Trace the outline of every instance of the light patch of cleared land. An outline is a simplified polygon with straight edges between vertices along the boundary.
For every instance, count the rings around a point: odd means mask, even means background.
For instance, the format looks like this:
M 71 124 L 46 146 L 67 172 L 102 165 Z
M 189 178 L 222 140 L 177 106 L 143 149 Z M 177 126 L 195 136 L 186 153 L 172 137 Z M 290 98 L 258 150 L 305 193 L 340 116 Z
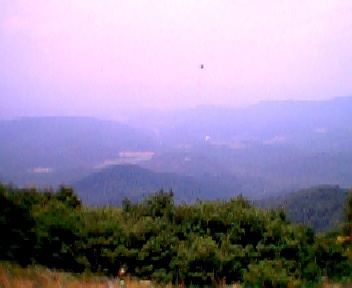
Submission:
M 154 154 L 154 152 L 146 151 L 121 151 L 118 156 L 120 156 L 118 158 L 105 160 L 104 162 L 99 164 L 94 167 L 96 169 L 101 169 L 106 168 L 110 166 L 116 165 L 127 164 L 136 164 L 140 162 L 151 160 Z

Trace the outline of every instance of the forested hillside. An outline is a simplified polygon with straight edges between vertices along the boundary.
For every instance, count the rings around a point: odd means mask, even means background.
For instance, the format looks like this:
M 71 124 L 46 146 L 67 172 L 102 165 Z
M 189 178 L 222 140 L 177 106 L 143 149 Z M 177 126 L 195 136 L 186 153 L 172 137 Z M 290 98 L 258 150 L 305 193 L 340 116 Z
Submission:
M 37 263 L 53 268 L 76 272 L 90 271 L 97 274 L 115 275 L 120 268 L 125 268 L 128 275 L 161 283 L 178 283 L 200 285 L 211 285 L 237 282 L 270 287 L 286 287 L 290 284 L 298 288 L 308 283 L 319 282 L 324 276 L 330 280 L 341 281 L 351 276 L 352 271 L 350 250 L 352 198 L 350 193 L 343 233 L 347 236 L 342 244 L 336 241 L 336 237 L 316 236 L 313 230 L 303 225 L 291 224 L 283 210 L 264 211 L 251 205 L 249 201 L 240 196 L 227 201 L 199 201 L 192 205 L 185 204 L 175 205 L 172 192 L 160 191 L 135 204 L 125 199 L 120 208 L 108 207 L 93 208 L 85 207 L 72 189 L 62 186 L 56 191 L 42 191 L 35 189 L 18 189 L 10 186 L 0 185 L 0 228 L 4 236 L 0 238 L 0 259 L 16 261 L 22 264 Z
M 343 223 L 343 214 L 348 195 L 348 189 L 343 189 L 338 186 L 324 185 L 326 186 L 318 186 L 290 193 L 286 195 L 276 197 L 272 197 L 255 201 L 258 206 L 265 208 L 281 208 L 285 210 L 289 219 L 293 222 L 296 223 L 304 224 L 313 228 L 316 232 L 328 231 L 339 226 Z
M 197 199 L 209 200 L 226 199 L 236 196 L 243 191 L 242 182 L 233 177 L 231 183 L 224 183 L 221 178 L 212 177 L 211 175 L 207 177 L 196 177 L 180 175 L 173 173 L 154 172 L 136 165 L 116 165 L 99 171 L 80 180 L 74 183 L 73 186 L 84 203 L 88 205 L 120 205 L 125 197 L 129 197 L 130 200 L 134 202 L 143 200 L 143 195 L 147 195 L 161 189 L 173 190 L 175 194 L 175 200 L 178 202 L 193 202 Z
M 243 183 L 233 178 L 231 182 L 226 183 L 226 178 L 219 174 L 218 178 L 210 176 L 201 178 L 183 176 L 173 173 L 157 173 L 140 167 L 136 165 L 121 165 L 108 168 L 89 176 L 73 184 L 75 190 L 85 205 L 108 205 L 119 206 L 127 196 L 133 203 L 142 201 L 144 197 L 162 188 L 173 190 L 175 203 L 180 203 L 184 202 L 193 203 L 198 199 L 205 200 L 230 199 L 239 195 L 248 195 L 249 187 L 244 186 Z M 321 185 L 277 196 L 259 199 L 251 199 L 255 205 L 265 209 L 284 209 L 290 221 L 294 223 L 307 225 L 317 232 L 325 232 L 337 227 L 343 222 L 343 211 L 348 195 L 348 189 L 341 188 L 337 185 Z

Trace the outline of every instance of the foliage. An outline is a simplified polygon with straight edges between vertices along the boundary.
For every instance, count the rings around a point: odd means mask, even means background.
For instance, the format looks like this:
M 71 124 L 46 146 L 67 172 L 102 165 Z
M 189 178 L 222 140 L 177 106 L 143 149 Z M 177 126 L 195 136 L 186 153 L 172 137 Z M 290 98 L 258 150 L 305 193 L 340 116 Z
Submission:
M 288 218 L 293 222 L 303 224 L 312 227 L 317 232 L 326 232 L 341 225 L 344 221 L 343 216 L 344 204 L 346 203 L 348 195 L 348 190 L 335 185 L 325 185 L 323 186 L 317 186 L 301 190 L 282 196 L 264 199 L 254 202 L 259 206 L 265 208 L 278 208 L 280 207 L 286 210 Z
M 174 283 L 190 285 L 213 285 L 239 282 L 270 287 L 285 287 L 289 284 L 297 286 L 320 281 L 321 277 L 332 279 L 342 279 L 351 276 L 351 261 L 344 246 L 338 243 L 335 238 L 327 235 L 316 236 L 311 228 L 301 225 L 291 224 L 283 210 L 273 210 L 265 211 L 251 205 L 249 201 L 242 196 L 226 201 L 197 201 L 194 205 L 185 204 L 175 205 L 173 192 L 160 191 L 145 198 L 143 202 L 133 203 L 126 197 L 121 207 L 84 207 L 75 192 L 70 187 L 60 186 L 58 190 L 18 189 L 10 186 L 0 185 L 0 199 L 1 209 L 0 228 L 7 233 L 0 241 L 1 259 L 27 263 L 31 262 L 53 268 L 80 273 L 86 272 L 115 277 L 120 268 L 125 268 L 129 276 L 152 280 L 157 283 Z
M 35 223 L 28 207 L 26 201 L 18 201 L 10 191 L 12 189 L 0 184 L 0 227 L 2 236 L 0 238 L 0 259 L 16 261 L 23 265 L 28 265 L 31 261 L 31 257 L 34 253 L 32 248 L 35 241 L 35 236 L 34 231 Z M 23 198 L 25 199 L 27 195 L 23 193 Z

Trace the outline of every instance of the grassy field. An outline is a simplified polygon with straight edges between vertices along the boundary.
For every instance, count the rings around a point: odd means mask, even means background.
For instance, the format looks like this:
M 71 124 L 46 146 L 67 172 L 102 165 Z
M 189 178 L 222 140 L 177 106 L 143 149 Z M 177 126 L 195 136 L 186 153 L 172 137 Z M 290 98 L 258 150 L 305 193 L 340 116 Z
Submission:
M 117 280 L 88 275 L 73 275 L 73 274 L 56 271 L 54 272 L 46 268 L 34 266 L 24 269 L 18 266 L 7 263 L 0 263 L 0 288 L 17 288 L 21 287 L 40 288 L 94 288 L 92 287 L 98 288 L 119 287 Z
M 18 288 L 22 287 L 35 288 L 113 288 L 122 287 L 117 279 L 111 279 L 104 277 L 100 277 L 92 275 L 79 275 L 51 270 L 40 266 L 34 266 L 27 268 L 21 268 L 20 266 L 8 263 L 0 263 L 0 288 Z M 156 287 L 163 288 L 172 288 L 172 285 L 153 285 L 150 281 L 144 280 L 145 281 L 127 280 L 126 279 L 124 287 L 127 288 L 152 288 Z M 352 285 L 342 285 L 334 283 L 325 283 L 314 287 L 320 287 L 325 288 L 332 287 L 337 288 L 352 287 Z M 226 288 L 241 288 L 245 286 L 234 284 L 232 285 L 226 285 Z M 182 288 L 180 285 L 178 288 Z M 197 288 L 195 285 L 193 288 Z

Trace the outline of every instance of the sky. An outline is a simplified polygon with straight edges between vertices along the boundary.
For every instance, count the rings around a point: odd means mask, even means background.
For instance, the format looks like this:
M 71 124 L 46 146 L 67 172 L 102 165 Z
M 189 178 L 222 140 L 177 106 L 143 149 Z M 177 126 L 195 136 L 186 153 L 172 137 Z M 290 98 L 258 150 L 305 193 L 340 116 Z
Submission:
M 84 116 L 117 117 L 127 111 L 149 108 L 161 109 L 188 108 L 200 105 L 219 105 L 233 107 L 240 107 L 265 100 L 313 100 L 352 95 L 352 0 L 287 0 L 283 1 L 271 0 L 177 0 L 101 0 L 0 0 L 0 119 L 22 116 Z

